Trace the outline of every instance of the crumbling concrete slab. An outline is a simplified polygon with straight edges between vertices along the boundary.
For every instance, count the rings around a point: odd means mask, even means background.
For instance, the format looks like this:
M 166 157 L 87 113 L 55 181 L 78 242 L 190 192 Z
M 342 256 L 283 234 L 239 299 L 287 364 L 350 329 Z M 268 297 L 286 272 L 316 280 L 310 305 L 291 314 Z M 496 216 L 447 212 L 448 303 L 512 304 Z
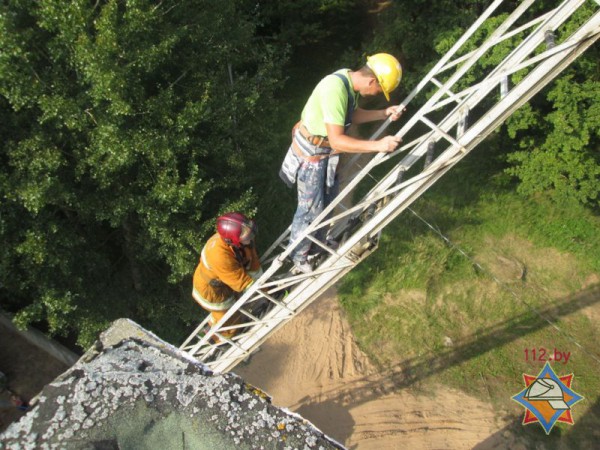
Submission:
M 81 449 L 180 449 L 184 448 L 205 449 L 339 449 L 344 447 L 329 438 L 297 414 L 273 406 L 266 394 L 246 383 L 235 374 L 216 374 L 199 362 L 130 321 L 117 321 L 76 364 L 42 390 L 33 409 L 18 422 L 11 425 L 0 437 L 0 448 L 21 449 L 45 449 L 58 448 Z

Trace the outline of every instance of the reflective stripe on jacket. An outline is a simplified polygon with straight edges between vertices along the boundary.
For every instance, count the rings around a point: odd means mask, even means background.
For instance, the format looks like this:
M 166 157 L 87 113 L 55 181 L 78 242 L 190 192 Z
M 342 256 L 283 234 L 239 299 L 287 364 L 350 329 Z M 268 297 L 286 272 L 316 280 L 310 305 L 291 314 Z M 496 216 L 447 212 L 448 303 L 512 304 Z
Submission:
M 194 299 L 200 306 L 209 311 L 223 311 L 227 310 L 232 306 L 235 301 L 235 297 L 233 295 L 222 302 L 216 303 L 210 302 L 201 295 L 196 288 L 193 288 L 192 295 Z

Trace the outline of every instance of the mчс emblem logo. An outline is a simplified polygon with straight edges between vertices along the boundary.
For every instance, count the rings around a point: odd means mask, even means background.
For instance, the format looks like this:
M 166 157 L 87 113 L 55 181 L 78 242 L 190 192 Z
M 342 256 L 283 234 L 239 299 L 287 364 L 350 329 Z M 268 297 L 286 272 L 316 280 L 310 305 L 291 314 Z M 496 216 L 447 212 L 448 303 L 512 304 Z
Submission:
M 572 374 L 561 376 L 556 375 L 548 361 L 539 374 L 535 376 L 523 374 L 526 388 L 511 398 L 526 408 L 523 425 L 539 422 L 548 435 L 555 424 L 559 422 L 574 424 L 571 412 L 571 408 L 584 397 L 575 392 L 571 387 L 574 375 Z

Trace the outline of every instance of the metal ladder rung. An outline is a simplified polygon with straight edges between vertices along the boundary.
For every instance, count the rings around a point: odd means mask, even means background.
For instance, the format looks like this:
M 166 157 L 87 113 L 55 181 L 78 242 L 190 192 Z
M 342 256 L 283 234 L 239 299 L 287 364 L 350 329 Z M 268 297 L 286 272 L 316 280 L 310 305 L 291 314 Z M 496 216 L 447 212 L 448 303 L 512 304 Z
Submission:
M 421 117 L 421 121 L 430 127 L 430 128 L 438 133 L 454 146 L 458 148 L 462 152 L 466 152 L 465 147 L 456 140 L 456 139 L 440 128 L 434 123 L 425 117 L 425 116 Z

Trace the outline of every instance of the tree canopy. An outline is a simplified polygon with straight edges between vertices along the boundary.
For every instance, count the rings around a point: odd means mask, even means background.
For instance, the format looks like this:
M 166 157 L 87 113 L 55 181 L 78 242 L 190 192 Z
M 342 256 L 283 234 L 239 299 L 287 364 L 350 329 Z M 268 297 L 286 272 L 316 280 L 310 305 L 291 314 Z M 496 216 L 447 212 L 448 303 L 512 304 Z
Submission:
M 253 214 L 257 195 L 252 191 L 253 166 L 264 151 L 264 142 L 255 138 L 269 132 L 268 114 L 275 114 L 272 97 L 281 84 L 280 64 L 286 57 L 279 47 L 254 37 L 257 24 L 253 17 L 237 9 L 235 1 L 71 1 L 10 0 L 0 7 L 0 111 L 3 121 L 0 180 L 0 234 L 6 245 L 0 257 L 2 304 L 17 311 L 20 324 L 46 321 L 52 334 L 77 329 L 80 344 L 88 346 L 99 330 L 115 317 L 143 317 L 146 323 L 161 330 L 167 321 L 186 315 L 176 284 L 191 273 L 202 241 L 214 228 L 214 218 L 222 211 L 234 209 Z

